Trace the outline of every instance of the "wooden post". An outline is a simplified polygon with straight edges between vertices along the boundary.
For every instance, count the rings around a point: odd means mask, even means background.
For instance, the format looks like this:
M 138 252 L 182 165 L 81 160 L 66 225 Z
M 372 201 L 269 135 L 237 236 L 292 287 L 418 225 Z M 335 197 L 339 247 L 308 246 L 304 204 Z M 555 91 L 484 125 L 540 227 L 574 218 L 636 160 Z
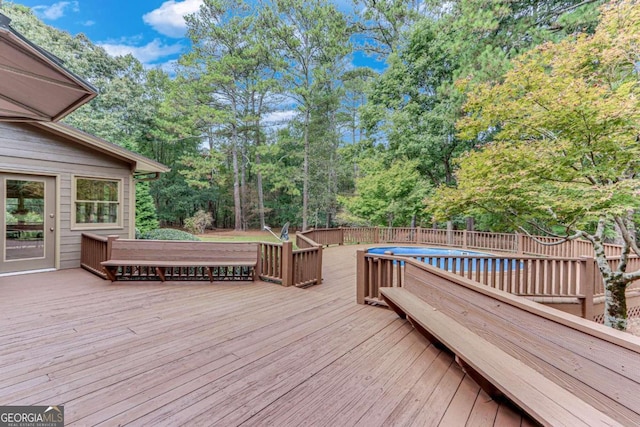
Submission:
M 420 228 L 419 226 L 415 228 L 415 242 L 416 244 L 420 244 L 421 243 L 420 239 L 421 231 L 421 226 Z
M 379 238 L 379 227 L 375 227 L 374 230 L 374 242 L 372 243 L 378 244 L 380 239 Z
M 588 320 L 594 321 L 594 304 L 593 300 L 595 281 L 595 262 L 593 258 L 585 256 L 582 256 L 580 261 L 581 267 L 581 281 L 580 286 L 584 293 L 584 297 L 582 309 L 582 317 Z
M 468 236 L 466 228 L 464 231 L 463 229 L 463 244 L 462 248 L 465 249 L 469 248 L 468 247 L 468 243 L 467 240 Z
M 262 272 L 262 265 L 263 261 L 262 252 L 263 247 L 262 243 L 258 243 L 257 248 L 257 261 L 254 273 L 254 278 L 255 280 L 259 280 L 261 276 Z
M 317 284 L 321 284 L 322 282 L 322 269 L 323 251 L 323 247 L 322 245 L 318 245 L 318 253 L 317 274 L 318 274 L 317 281 L 318 279 Z
M 365 258 L 365 250 L 357 250 L 357 265 L 356 269 L 357 275 L 356 279 L 357 289 L 357 304 L 365 304 L 366 291 L 367 285 L 366 281 L 367 277 L 365 266 L 366 259 Z
M 339 245 L 343 245 L 344 243 L 344 228 L 342 227 L 340 227 L 340 241 Z
M 293 285 L 294 277 L 293 248 L 293 244 L 290 240 L 282 243 L 281 265 L 282 279 L 282 285 L 287 287 Z
M 105 253 L 106 256 L 105 261 L 111 259 L 111 257 L 113 241 L 117 240 L 120 237 L 117 235 L 111 235 L 107 237 L 106 254 Z
M 523 255 L 524 251 L 524 235 L 520 233 L 515 233 L 516 237 L 516 253 L 520 255 Z

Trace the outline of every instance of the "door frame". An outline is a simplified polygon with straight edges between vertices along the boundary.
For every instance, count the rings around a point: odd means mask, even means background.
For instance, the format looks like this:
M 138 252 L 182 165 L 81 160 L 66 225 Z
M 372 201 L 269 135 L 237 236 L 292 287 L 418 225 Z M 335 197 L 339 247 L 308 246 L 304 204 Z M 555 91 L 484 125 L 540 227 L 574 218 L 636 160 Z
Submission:
M 59 201 L 57 196 L 59 192 L 59 177 L 55 175 L 28 173 L 17 171 L 1 171 L 0 176 L 0 226 L 2 230 L 0 237 L 0 274 L 10 274 L 42 270 L 49 270 L 58 268 L 59 252 Z M 29 258 L 12 260 L 6 260 L 6 225 L 5 221 L 6 203 L 6 180 L 13 180 L 36 181 L 44 183 L 44 216 L 43 221 L 44 257 Z

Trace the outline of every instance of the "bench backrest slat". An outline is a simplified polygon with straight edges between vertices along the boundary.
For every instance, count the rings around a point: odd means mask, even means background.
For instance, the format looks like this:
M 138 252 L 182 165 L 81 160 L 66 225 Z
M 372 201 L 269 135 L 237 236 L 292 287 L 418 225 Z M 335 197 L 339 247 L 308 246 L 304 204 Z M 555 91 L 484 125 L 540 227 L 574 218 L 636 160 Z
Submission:
M 119 260 L 164 261 L 195 261 L 199 262 L 208 261 L 239 261 L 256 262 L 258 255 L 258 243 L 237 243 L 182 241 L 137 240 L 125 239 L 118 239 L 113 242 L 110 259 Z
M 640 360 L 640 354 L 632 348 L 624 347 L 554 321 L 536 313 L 494 298 L 486 293 L 476 291 L 473 286 L 464 286 L 453 283 L 449 277 L 427 272 L 421 267 L 406 263 L 404 288 L 480 336 L 564 386 L 586 402 L 626 424 L 640 425 L 640 370 L 631 367 L 636 366 Z

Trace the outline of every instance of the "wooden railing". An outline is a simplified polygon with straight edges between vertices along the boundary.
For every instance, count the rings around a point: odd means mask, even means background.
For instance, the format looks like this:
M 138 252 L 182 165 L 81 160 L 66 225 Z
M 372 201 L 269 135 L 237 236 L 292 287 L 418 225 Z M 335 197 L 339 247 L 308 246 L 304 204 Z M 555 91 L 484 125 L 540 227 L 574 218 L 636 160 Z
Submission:
M 260 279 L 277 283 L 287 286 L 304 287 L 321 283 L 322 277 L 322 246 L 301 235 L 297 240 L 302 249 L 293 250 L 293 242 L 275 243 L 258 243 L 258 262 L 256 268 L 256 274 Z M 108 279 L 100 263 L 109 259 L 109 247 L 111 240 L 109 238 L 88 233 L 83 233 L 81 243 L 81 266 L 102 278 Z
M 281 244 L 260 242 L 258 252 L 258 263 L 259 269 L 258 276 L 263 280 L 281 283 L 282 281 L 282 271 L 283 245 Z
M 456 230 L 399 227 L 391 228 L 367 227 L 356 227 L 352 228 L 320 229 L 297 233 L 325 246 L 348 244 L 422 244 L 453 247 L 465 249 L 480 249 L 526 255 L 536 255 L 548 257 L 569 258 L 577 258 L 583 256 L 593 257 L 593 248 L 591 242 L 584 240 L 563 241 L 561 238 L 541 236 L 529 236 L 522 234 L 496 233 Z M 605 244 L 605 252 L 608 257 L 620 256 L 622 249 L 620 245 Z
M 294 250 L 292 242 L 274 243 L 260 243 L 259 256 L 260 271 L 259 276 L 262 280 L 275 282 L 287 286 L 305 287 L 321 283 L 322 279 L 322 245 L 317 243 L 305 236 L 297 235 L 297 245 L 300 249 Z
M 342 228 L 343 232 L 342 237 L 343 235 L 342 241 L 336 244 L 349 244 L 372 243 L 379 243 L 379 228 L 357 227 L 352 228 Z M 325 230 L 315 230 L 319 233 Z
M 105 279 L 108 279 L 100 263 L 107 260 L 110 252 L 109 247 L 109 239 L 110 238 L 89 233 L 82 233 L 81 242 L 81 267 Z
M 357 256 L 357 303 L 384 304 L 379 292 L 380 287 L 401 287 L 404 280 L 404 260 L 410 258 L 433 266 L 484 285 L 516 295 L 527 297 L 535 301 L 550 303 L 577 304 L 581 306 L 580 312 L 584 318 L 594 318 L 594 287 L 599 278 L 596 273 L 594 260 L 589 258 L 564 259 L 523 256 L 502 256 L 495 258 L 472 256 L 402 256 L 371 254 L 361 250 Z

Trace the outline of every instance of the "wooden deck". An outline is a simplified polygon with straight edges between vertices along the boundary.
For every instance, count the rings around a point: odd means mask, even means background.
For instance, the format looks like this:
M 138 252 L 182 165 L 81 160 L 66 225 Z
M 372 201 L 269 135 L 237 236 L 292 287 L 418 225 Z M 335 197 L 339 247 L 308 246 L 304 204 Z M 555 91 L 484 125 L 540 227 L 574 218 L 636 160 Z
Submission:
M 109 283 L 81 269 L 0 278 L 0 405 L 65 405 L 66 425 L 84 426 L 101 425 L 207 426 L 262 425 L 287 426 L 307 425 L 348 426 L 406 425 L 427 426 L 531 426 L 529 419 L 507 403 L 498 404 L 481 391 L 478 385 L 461 371 L 450 355 L 434 347 L 390 310 L 355 304 L 356 246 L 326 248 L 324 259 L 324 284 L 307 289 L 287 288 L 264 282 L 221 283 Z

